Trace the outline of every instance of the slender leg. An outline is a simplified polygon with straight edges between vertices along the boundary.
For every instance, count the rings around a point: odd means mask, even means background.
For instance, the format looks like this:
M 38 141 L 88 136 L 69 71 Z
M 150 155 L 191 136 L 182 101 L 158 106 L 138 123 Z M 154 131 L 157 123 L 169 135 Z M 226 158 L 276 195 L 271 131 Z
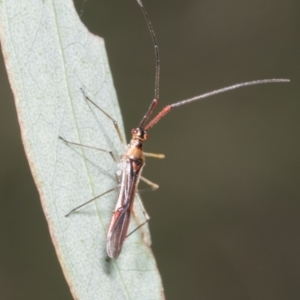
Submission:
M 81 90 L 86 100 L 90 102 L 112 121 L 119 138 L 121 142 L 125 147 L 126 145 L 126 144 L 121 132 L 121 131 L 117 122 L 108 114 L 87 96 L 82 88 L 81 89 Z M 116 162 L 117 164 L 117 161 L 112 151 L 91 146 L 69 141 L 59 136 L 60 140 L 61 138 L 65 143 L 70 144 L 71 144 L 87 148 L 93 149 L 107 153 L 111 156 L 115 163 Z M 154 157 L 154 156 L 150 154 L 150 156 Z M 159 157 L 157 158 L 161 158 L 163 157 Z M 160 156 L 162 155 L 157 155 Z
M 136 196 L 139 204 L 141 208 L 146 220 L 131 232 L 127 235 L 127 237 L 129 236 L 140 228 L 144 225 L 150 221 L 150 217 L 145 208 L 142 202 L 138 193 L 136 193 Z M 141 176 L 140 179 L 149 185 L 150 185 L 153 190 L 155 190 L 159 188 L 159 185 L 156 184 L 145 178 Z
M 145 208 L 140 198 L 138 193 L 136 193 L 136 197 L 143 213 L 145 217 L 145 222 L 144 222 L 138 226 L 132 231 L 128 234 L 127 234 L 126 238 L 136 231 L 144 225 L 150 221 L 150 217 L 148 213 L 147 213 Z
M 125 140 L 122 135 L 121 131 L 118 124 L 116 120 L 115 120 L 107 113 L 101 108 L 85 94 L 84 90 L 81 87 L 81 90 L 86 100 L 93 104 L 96 108 L 97 108 L 112 121 L 114 126 L 116 130 L 120 140 L 123 145 L 126 146 Z
M 86 100 L 90 102 L 112 121 L 116 130 L 120 140 L 123 145 L 126 145 L 120 129 L 117 122 L 94 102 L 89 98 L 86 95 L 82 88 L 81 90 Z M 66 143 L 66 144 L 70 144 L 83 147 L 92 149 L 104 152 L 109 154 L 112 158 L 115 163 L 117 163 L 118 162 L 113 152 L 108 150 L 91 146 L 69 141 L 60 136 L 58 137 Z M 65 216 L 67 217 L 72 213 L 78 209 L 95 200 L 110 192 L 119 188 L 119 184 L 120 184 L 118 177 L 116 173 L 116 179 L 118 183 L 118 186 L 111 189 L 95 197 L 80 205 L 73 209 L 67 214 Z
M 112 151 L 107 150 L 91 146 L 85 145 L 78 143 L 72 142 L 65 139 L 60 136 L 58 137 L 62 140 L 67 144 L 70 144 L 83 147 L 92 149 L 100 151 L 107 153 L 111 156 L 115 163 L 117 163 L 117 161 Z
M 64 216 L 67 217 L 72 213 L 78 209 L 95 200 L 110 192 L 115 190 L 119 188 L 119 186 L 115 187 L 95 197 L 80 205 L 73 209 L 67 214 Z
M 150 157 L 160 159 L 164 159 L 165 157 L 165 155 L 164 154 L 160 154 L 150 153 L 144 152 L 144 156 L 146 157 Z
M 155 190 L 159 188 L 159 185 L 156 184 L 152 182 L 144 177 L 141 176 L 140 179 L 150 186 L 152 189 L 153 190 Z
M 87 148 L 93 149 L 107 153 L 111 156 L 114 162 L 117 163 L 117 161 L 112 151 L 110 151 L 103 149 L 91 146 L 81 144 L 73 142 L 71 142 L 59 136 L 59 138 L 63 140 L 66 144 L 70 144 Z M 73 209 L 67 214 L 64 216 L 67 217 L 72 213 L 78 209 L 93 201 L 110 192 L 119 188 L 119 186 L 117 186 L 95 197 L 80 205 Z M 119 185 L 119 183 L 118 176 L 116 174 L 116 179 Z
M 138 193 L 136 193 L 136 196 L 139 204 L 141 208 L 146 220 L 131 232 L 127 235 L 127 237 L 129 236 L 140 228 L 144 225 L 150 221 L 150 217 L 145 208 L 142 202 Z M 156 184 L 145 178 L 141 176 L 140 179 L 146 183 L 151 186 L 152 190 L 155 190 L 159 188 L 160 187 Z

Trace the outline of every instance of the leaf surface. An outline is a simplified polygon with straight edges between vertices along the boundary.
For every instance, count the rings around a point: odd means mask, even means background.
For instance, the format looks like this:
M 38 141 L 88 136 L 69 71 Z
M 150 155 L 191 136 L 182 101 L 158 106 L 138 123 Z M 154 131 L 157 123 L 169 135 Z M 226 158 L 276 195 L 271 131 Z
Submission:
M 98 105 L 117 121 L 124 136 L 122 120 L 109 68 L 103 40 L 89 33 L 79 19 L 71 0 L 36 1 L 26 1 L 6 0 L 0 2 L 0 29 L 1 44 L 12 89 L 14 93 L 23 142 L 33 176 L 39 192 L 53 242 L 62 268 L 74 298 L 82 300 L 105 299 L 160 299 L 164 297 L 160 278 L 150 247 L 150 238 L 148 227 L 144 226 L 125 241 L 120 258 L 106 262 L 106 233 L 117 197 L 117 191 L 109 193 L 72 214 L 67 219 L 64 215 L 80 204 L 116 186 L 115 174 L 117 166 L 108 154 L 92 149 L 67 145 L 57 137 L 61 136 L 70 141 L 113 151 L 117 158 L 125 151 L 111 121 L 92 105 L 85 100 L 81 88 Z M 133 229 L 144 220 L 141 209 L 135 204 L 129 231 Z

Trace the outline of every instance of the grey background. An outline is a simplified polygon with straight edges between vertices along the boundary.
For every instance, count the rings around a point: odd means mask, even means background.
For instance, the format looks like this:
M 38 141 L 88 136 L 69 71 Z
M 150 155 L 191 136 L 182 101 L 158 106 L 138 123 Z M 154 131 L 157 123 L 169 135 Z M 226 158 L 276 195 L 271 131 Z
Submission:
M 156 32 L 161 52 L 161 106 L 232 84 L 249 80 L 278 77 L 291 78 L 291 84 L 275 84 L 245 88 L 176 109 L 149 132 L 150 140 L 144 147 L 148 151 L 164 153 L 167 157 L 162 162 L 149 158 L 143 175 L 161 185 L 157 192 L 143 193 L 143 200 L 152 219 L 150 224 L 154 251 L 164 284 L 167 299 L 300 299 L 299 227 L 300 223 L 299 146 L 300 72 L 299 43 L 300 1 L 266 0 L 239 1 L 153 0 L 144 2 Z M 14 103 L 4 67 L 1 60 L 0 145 L 0 298 L 9 300 L 72 299 L 58 263 L 21 142 Z M 140 10 L 134 0 L 118 1 L 89 0 L 84 7 L 83 21 L 92 32 L 105 38 L 111 68 L 127 132 L 137 125 L 153 97 L 154 65 L 153 47 Z M 77 4 L 80 11 L 81 0 Z

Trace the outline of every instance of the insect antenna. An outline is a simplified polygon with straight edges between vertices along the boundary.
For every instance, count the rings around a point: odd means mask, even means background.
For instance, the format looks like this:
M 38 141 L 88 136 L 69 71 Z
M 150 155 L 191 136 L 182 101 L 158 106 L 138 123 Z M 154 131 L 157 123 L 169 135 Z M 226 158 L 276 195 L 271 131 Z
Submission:
M 172 108 L 187 104 L 195 101 L 199 100 L 218 94 L 243 87 L 254 85 L 270 83 L 283 83 L 290 82 L 290 80 L 288 79 L 265 79 L 261 80 L 258 80 L 246 82 L 241 83 L 229 86 L 219 89 L 200 95 L 170 104 L 165 107 L 146 125 L 144 129 L 147 130 L 151 128 L 162 118 L 169 112 L 170 112 Z
M 245 82 L 219 89 L 200 95 L 170 104 L 165 107 L 145 126 L 147 121 L 157 105 L 159 100 L 159 92 L 160 70 L 160 58 L 158 45 L 155 33 L 151 22 L 149 18 L 141 0 L 137 0 L 137 2 L 140 7 L 142 11 L 150 33 L 154 46 L 156 62 L 155 81 L 154 98 L 149 107 L 146 113 L 143 117 L 138 127 L 147 130 L 151 128 L 173 108 L 212 96 L 218 94 L 232 90 L 247 86 L 260 84 L 271 83 L 289 82 L 291 80 L 285 79 L 267 79 Z
M 154 97 L 154 98 L 149 108 L 144 116 L 141 121 L 138 127 L 143 128 L 148 119 L 157 105 L 159 100 L 159 93 L 160 73 L 160 59 L 158 43 L 156 37 L 152 24 L 145 9 L 141 0 L 137 0 L 137 2 L 141 9 L 143 14 L 150 33 L 153 43 L 154 47 L 156 64 L 155 75 Z

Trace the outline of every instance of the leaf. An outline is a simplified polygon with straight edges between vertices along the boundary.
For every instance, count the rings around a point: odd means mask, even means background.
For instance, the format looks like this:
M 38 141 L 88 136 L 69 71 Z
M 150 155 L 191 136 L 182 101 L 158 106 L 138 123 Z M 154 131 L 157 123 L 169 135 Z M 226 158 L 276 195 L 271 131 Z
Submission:
M 112 122 L 98 110 L 86 101 L 81 89 L 104 110 L 117 121 L 124 136 L 123 125 L 109 68 L 103 40 L 89 33 L 79 20 L 72 2 L 68 0 L 40 1 L 21 1 L 8 0 L 0 2 L 1 43 L 11 86 L 14 93 L 23 142 L 35 182 L 38 188 L 51 235 L 63 271 L 75 299 L 163 299 L 161 280 L 150 247 L 150 238 L 148 227 L 144 226 L 125 241 L 123 249 L 118 259 L 106 262 L 106 233 L 117 196 L 117 191 L 109 193 L 65 218 L 65 214 L 78 205 L 116 186 L 115 173 L 118 168 L 108 154 L 91 149 L 68 145 L 57 137 L 61 136 L 71 141 L 113 151 L 117 158 L 124 150 Z M 141 209 L 135 204 L 134 213 L 129 230 L 133 229 L 144 220 Z

